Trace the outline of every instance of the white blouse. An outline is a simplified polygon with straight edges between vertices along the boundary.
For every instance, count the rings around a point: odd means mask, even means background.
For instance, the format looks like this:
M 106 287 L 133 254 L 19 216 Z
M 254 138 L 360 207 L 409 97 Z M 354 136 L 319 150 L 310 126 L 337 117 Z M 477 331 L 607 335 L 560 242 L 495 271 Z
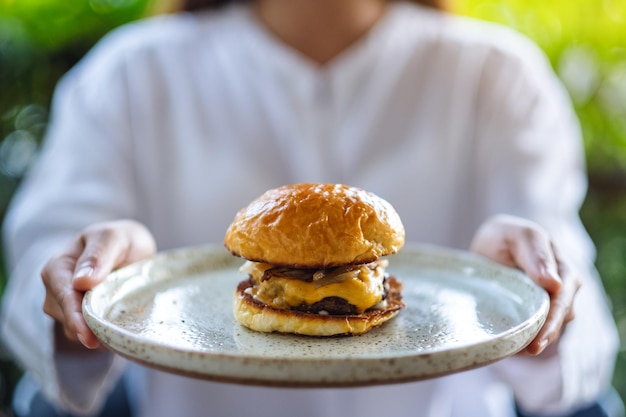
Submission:
M 536 46 L 503 27 L 444 14 L 408 3 L 393 2 L 385 16 L 361 39 L 322 68 L 280 42 L 262 27 L 247 6 L 235 5 L 219 11 L 158 17 L 130 24 L 111 33 L 59 83 L 44 150 L 13 202 L 5 223 L 5 241 L 12 274 L 3 305 L 2 336 L 18 360 L 43 384 L 45 392 L 61 406 L 81 413 L 96 410 L 123 370 L 131 382 L 132 398 L 138 416 L 382 416 L 513 416 L 513 397 L 526 409 L 553 412 L 592 400 L 610 381 L 618 338 L 593 266 L 593 247 L 577 215 L 586 187 L 579 128 L 567 96 Z M 43 263 L 83 227 L 96 221 L 134 217 L 151 228 L 160 249 L 220 242 L 236 211 L 267 189 L 294 182 L 333 182 L 359 186 L 390 200 L 404 221 L 408 242 L 423 242 L 466 249 L 479 224 L 494 213 L 507 213 L 531 219 L 543 225 L 582 272 L 585 283 L 577 299 L 577 319 L 568 326 L 556 355 L 548 358 L 513 357 L 479 369 L 421 382 L 353 389 L 284 389 L 240 386 L 189 379 L 145 368 L 109 354 L 92 361 L 55 355 L 52 340 L 52 320 L 41 311 L 45 291 L 38 275 Z

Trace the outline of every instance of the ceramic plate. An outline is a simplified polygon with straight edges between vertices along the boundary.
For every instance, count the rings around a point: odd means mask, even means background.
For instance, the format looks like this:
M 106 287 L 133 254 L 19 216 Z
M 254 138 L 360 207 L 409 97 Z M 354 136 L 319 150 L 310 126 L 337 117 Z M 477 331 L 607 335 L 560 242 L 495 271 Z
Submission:
M 237 283 L 246 277 L 237 272 L 244 260 L 232 256 L 223 248 L 210 247 L 181 249 L 162 253 L 150 260 L 130 265 L 115 272 L 84 297 L 83 310 L 87 323 L 104 345 L 128 359 L 159 369 L 199 378 L 238 383 L 283 386 L 355 386 L 420 380 L 485 365 L 516 353 L 532 340 L 545 320 L 549 306 L 549 299 L 545 292 L 519 271 L 498 265 L 467 253 L 429 246 L 404 247 L 399 254 L 389 257 L 389 271 L 404 283 L 403 297 L 407 306 L 397 317 L 364 335 L 352 337 L 317 338 L 290 335 L 257 333 L 240 326 L 234 319 L 232 311 L 233 294 Z

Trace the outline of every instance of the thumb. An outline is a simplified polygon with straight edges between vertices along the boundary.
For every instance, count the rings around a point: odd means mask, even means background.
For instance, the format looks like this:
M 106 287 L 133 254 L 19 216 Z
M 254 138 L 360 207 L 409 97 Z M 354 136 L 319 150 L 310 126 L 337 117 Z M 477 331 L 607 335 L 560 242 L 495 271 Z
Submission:
M 559 273 L 558 262 L 558 258 L 554 246 L 544 234 L 539 232 L 535 232 L 531 239 L 519 241 L 514 250 L 517 263 L 522 270 L 532 279 L 540 285 L 549 293 L 554 295 L 560 291 L 562 286 L 562 281 Z
M 153 237 L 147 228 L 138 222 L 130 220 L 119 220 L 94 225 L 88 228 L 81 234 L 80 239 L 83 249 L 77 257 L 73 276 L 73 285 L 75 290 L 82 291 L 89 290 L 106 278 L 114 269 L 148 257 L 154 254 L 156 250 L 156 244 Z
M 83 251 L 77 259 L 73 277 L 73 286 L 75 290 L 82 291 L 87 291 L 105 279 L 118 265 L 118 259 L 124 258 L 123 246 L 116 240 L 101 236 L 86 241 Z

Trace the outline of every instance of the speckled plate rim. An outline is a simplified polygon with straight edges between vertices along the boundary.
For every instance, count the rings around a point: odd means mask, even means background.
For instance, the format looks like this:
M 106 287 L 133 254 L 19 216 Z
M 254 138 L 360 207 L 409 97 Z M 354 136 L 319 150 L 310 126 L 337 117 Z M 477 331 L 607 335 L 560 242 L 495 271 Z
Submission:
M 95 292 L 106 289 L 106 284 L 102 284 L 87 292 L 83 301 L 83 313 L 88 325 L 104 345 L 112 351 L 132 361 L 160 370 L 201 379 L 243 384 L 291 387 L 347 387 L 415 381 L 441 376 L 487 365 L 518 353 L 534 338 L 545 321 L 549 307 L 549 299 L 546 293 L 521 272 L 501 265 L 467 252 L 424 244 L 412 244 L 404 248 L 396 257 L 409 254 L 417 266 L 419 257 L 444 256 L 454 258 L 458 263 L 488 268 L 515 280 L 521 281 L 535 291 L 534 296 L 539 297 L 537 309 L 522 322 L 499 334 L 497 338 L 464 344 L 460 343 L 451 349 L 434 348 L 418 351 L 366 354 L 355 357 L 349 354 L 327 358 L 296 357 L 282 358 L 251 354 L 207 352 L 146 340 L 123 328 L 115 325 L 94 311 L 91 300 Z M 116 271 L 108 279 L 131 279 L 147 265 L 164 261 L 171 257 L 188 256 L 192 259 L 199 254 L 223 258 L 225 270 L 242 262 L 225 252 L 223 247 L 204 246 L 176 249 L 159 253 L 154 258 L 133 264 Z M 301 336 L 279 335 L 288 338 Z M 243 333 L 252 331 L 242 328 Z M 175 364 L 170 360 L 176 358 Z

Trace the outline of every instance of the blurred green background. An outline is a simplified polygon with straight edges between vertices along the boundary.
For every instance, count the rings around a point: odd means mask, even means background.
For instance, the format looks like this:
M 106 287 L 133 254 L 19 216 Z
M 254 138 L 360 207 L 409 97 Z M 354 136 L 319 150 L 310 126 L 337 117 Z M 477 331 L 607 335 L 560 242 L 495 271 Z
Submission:
M 579 116 L 584 133 L 590 182 L 589 193 L 581 213 L 583 220 L 598 248 L 597 266 L 601 274 L 610 299 L 621 336 L 622 347 L 613 382 L 622 396 L 626 398 L 626 265 L 624 259 L 626 252 L 626 1 L 619 0 L 452 0 L 453 9 L 457 13 L 506 24 L 533 38 L 549 57 L 555 70 L 569 91 Z M 36 152 L 45 131 L 52 91 L 58 79 L 105 33 L 118 25 L 167 8 L 168 3 L 155 0 L 0 0 L 0 220 L 4 214 L 8 201 Z M 15 382 L 20 374 L 8 355 L 0 350 L 0 413 L 6 409 Z M 0 262 L 0 294 L 5 286 L 6 276 Z

